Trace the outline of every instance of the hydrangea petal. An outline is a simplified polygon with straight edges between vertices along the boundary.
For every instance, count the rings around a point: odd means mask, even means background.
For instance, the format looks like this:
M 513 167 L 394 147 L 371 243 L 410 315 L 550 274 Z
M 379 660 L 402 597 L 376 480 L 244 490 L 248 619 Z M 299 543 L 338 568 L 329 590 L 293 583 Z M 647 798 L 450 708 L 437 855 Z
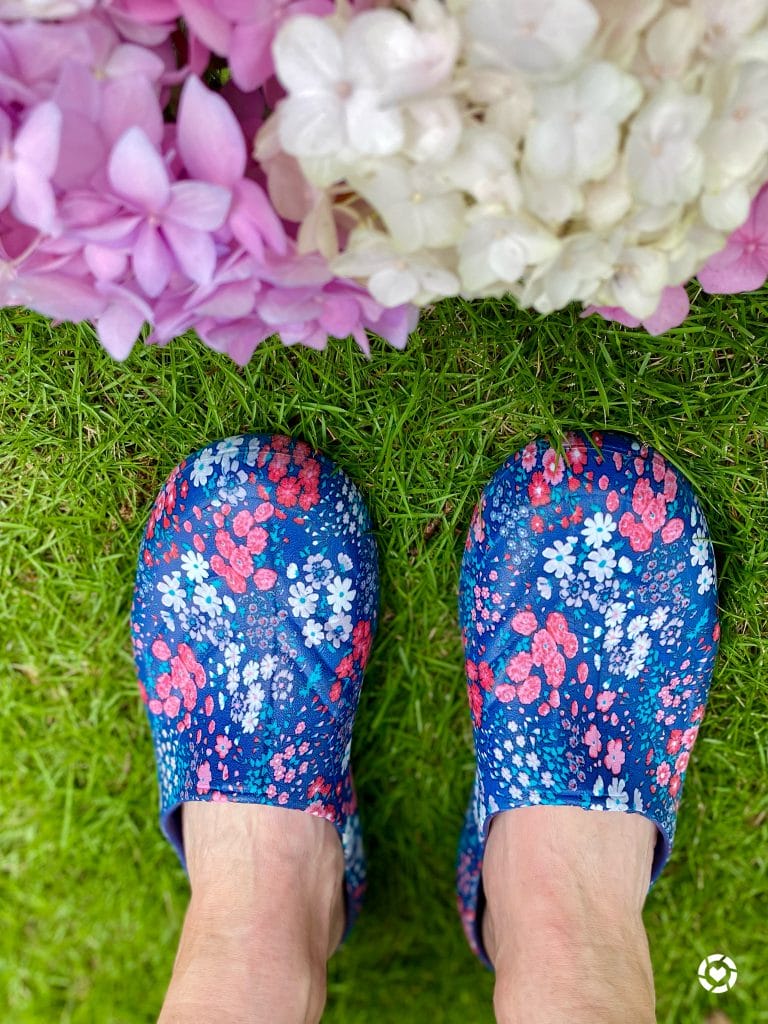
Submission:
M 211 3 L 204 0 L 179 0 L 179 5 L 184 17 L 192 32 L 217 54 L 223 56 L 228 52 L 231 36 L 232 27 L 230 21 L 219 13 Z
M 49 181 L 39 175 L 37 168 L 31 164 L 17 164 L 15 183 L 15 191 L 12 207 L 14 213 L 22 222 L 30 225 L 47 234 L 58 234 L 61 229 L 56 213 L 56 203 L 53 189 Z
M 722 252 L 714 255 L 696 275 L 704 291 L 710 294 L 729 294 L 756 290 L 764 285 L 768 276 L 768 244 L 763 255 L 756 251 L 747 254 L 737 243 L 730 242 Z
M 72 18 L 91 9 L 97 0 L 3 0 L 0 16 L 6 20 L 31 18 L 46 19 L 63 19 Z
M 348 137 L 355 150 L 359 153 L 382 156 L 396 154 L 404 144 L 405 132 L 402 114 L 399 109 L 381 109 L 378 104 L 378 97 L 371 90 L 356 90 L 345 106 Z
M 180 267 L 189 278 L 199 284 L 208 284 L 212 279 L 216 261 L 216 250 L 214 241 L 210 234 L 174 221 L 166 221 L 163 232 Z
M 279 135 L 281 144 L 285 152 L 298 157 L 307 156 L 331 156 L 346 146 L 347 138 L 344 128 L 342 101 L 335 98 L 329 99 L 321 94 L 302 98 L 290 96 L 281 103 L 279 110 Z
M 115 78 L 125 76 L 141 75 L 152 82 L 157 81 L 164 73 L 166 69 L 164 62 L 159 55 L 142 46 L 130 43 L 124 43 L 114 49 L 104 67 L 104 72 L 109 77 Z
M 180 154 L 190 175 L 195 178 L 230 187 L 245 174 L 247 155 L 242 130 L 230 106 L 222 96 L 206 88 L 196 76 L 192 75 L 187 78 L 182 90 L 177 119 L 177 136 Z
M 748 223 L 756 235 L 764 239 L 768 239 L 768 185 L 762 188 L 754 200 L 748 221 Z
M 643 321 L 643 325 L 650 335 L 658 336 L 673 328 L 680 326 L 688 316 L 690 309 L 690 302 L 686 289 L 682 286 L 666 288 L 662 294 L 662 298 L 655 312 Z
M 114 143 L 128 130 L 135 127 L 140 128 L 155 148 L 161 148 L 164 132 L 163 116 L 154 86 L 143 74 L 124 76 L 118 79 L 105 83 L 101 95 L 101 111 L 99 119 L 100 128 L 109 142 Z
M 0 158 L 0 210 L 4 210 L 10 202 L 13 196 L 15 185 L 15 178 L 13 166 L 10 161 Z
M 254 252 L 263 251 L 262 239 L 276 253 L 283 255 L 287 252 L 287 240 L 285 230 L 263 190 L 255 182 L 245 179 L 236 186 L 234 204 L 229 219 L 229 224 L 235 236 L 243 246 Z
M 449 77 L 458 52 L 459 39 L 453 22 L 446 20 L 443 31 L 420 31 L 402 12 L 380 9 L 362 13 L 351 21 L 344 34 L 344 64 L 351 79 L 364 87 L 379 90 L 390 102 L 407 97 L 423 95 Z
M 370 277 L 368 284 L 371 293 L 375 299 L 385 306 L 398 306 L 415 300 L 419 293 L 420 289 L 417 277 L 407 266 L 400 268 L 392 265 L 379 270 Z
M 311 94 L 323 86 L 332 87 L 345 80 L 344 55 L 340 38 L 325 21 L 308 16 L 297 16 L 287 21 L 277 34 L 273 46 L 273 54 L 277 75 L 282 85 L 290 92 L 306 92 Z
M 26 306 L 56 320 L 78 322 L 97 317 L 104 305 L 104 300 L 97 294 L 89 283 L 68 274 L 53 272 L 43 274 L 28 275 L 17 282 L 18 286 L 13 303 Z
M 582 319 L 591 315 L 598 314 L 607 320 L 617 322 L 626 327 L 631 328 L 637 328 L 642 324 L 639 318 L 631 316 L 627 311 L 620 307 L 598 306 L 591 305 L 586 307 L 580 315 Z
M 32 110 L 19 130 L 14 141 L 14 149 L 16 156 L 34 166 L 38 175 L 49 179 L 53 176 L 58 160 L 62 119 L 61 111 L 55 103 L 47 102 L 39 105 Z
M 114 280 L 120 278 L 125 272 L 127 266 L 128 258 L 126 253 L 117 249 L 91 244 L 84 247 L 83 254 L 89 268 L 96 278 L 102 280 Z
M 118 361 L 124 361 L 129 355 L 140 334 L 144 322 L 144 318 L 137 308 L 125 302 L 113 301 L 96 321 L 96 327 L 100 342 L 109 353 Z
M 173 259 L 157 227 L 146 222 L 141 229 L 133 254 L 133 267 L 138 283 L 145 294 L 152 298 L 159 296 L 167 286 L 173 270 Z
M 170 198 L 170 183 L 166 166 L 162 158 L 141 128 L 131 127 L 121 136 L 113 148 L 108 165 L 108 178 L 116 192 L 146 211 L 157 212 L 164 208 Z
M 202 181 L 179 181 L 170 188 L 170 200 L 165 211 L 166 220 L 170 219 L 187 227 L 207 231 L 215 230 L 221 227 L 225 221 L 231 205 L 232 195 L 229 189 Z
M 586 0 L 517 0 L 513 5 L 504 0 L 474 0 L 469 6 L 465 20 L 472 38 L 476 45 L 476 55 L 480 60 L 504 67 L 510 63 L 529 73 L 552 72 L 573 61 L 586 49 L 598 29 L 599 19 L 593 5 Z
M 383 310 L 380 316 L 372 322 L 371 327 L 377 334 L 386 339 L 388 343 L 398 350 L 402 350 L 406 347 L 409 336 L 415 329 L 419 318 L 419 311 L 415 306 L 407 305 Z M 454 278 L 454 285 L 458 283 Z
M 246 92 L 251 92 L 261 86 L 272 73 L 273 60 L 269 37 L 261 23 L 235 25 L 229 50 L 229 61 L 233 79 L 240 89 Z

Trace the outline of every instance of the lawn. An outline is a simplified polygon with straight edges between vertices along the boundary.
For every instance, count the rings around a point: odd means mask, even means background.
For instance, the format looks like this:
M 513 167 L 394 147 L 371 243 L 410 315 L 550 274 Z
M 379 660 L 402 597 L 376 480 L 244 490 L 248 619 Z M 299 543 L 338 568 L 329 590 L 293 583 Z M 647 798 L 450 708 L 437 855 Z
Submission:
M 148 1024 L 155 1020 L 172 963 L 187 893 L 185 877 L 155 825 L 157 802 L 151 744 L 135 682 L 127 636 L 136 548 L 155 492 L 178 459 L 210 440 L 246 431 L 280 431 L 302 436 L 334 457 L 361 486 L 369 501 L 382 556 L 382 617 L 357 721 L 355 764 L 371 866 L 367 907 L 348 945 L 331 963 L 326 1022 L 339 1024 L 487 1024 L 493 978 L 470 957 L 454 909 L 453 870 L 456 842 L 474 768 L 456 611 L 458 566 L 471 509 L 485 480 L 506 455 L 539 433 L 608 426 L 638 433 L 693 479 L 706 509 L 718 556 L 724 636 L 709 708 L 686 784 L 675 854 L 647 903 L 646 918 L 656 973 L 660 1024 L 768 1022 L 768 704 L 768 290 L 735 300 L 697 296 L 688 325 L 657 340 L 568 312 L 542 319 L 501 302 L 441 304 L 429 312 L 404 354 L 376 342 L 369 361 L 349 342 L 335 342 L 322 354 L 265 343 L 245 371 L 187 338 L 164 350 L 138 347 L 123 366 L 110 361 L 88 327 L 59 326 L 19 309 L 0 313 L 0 737 L 0 1021 L 18 1024 Z M 696 982 L 698 961 L 714 951 L 733 957 L 739 981 L 727 995 L 709 995 Z

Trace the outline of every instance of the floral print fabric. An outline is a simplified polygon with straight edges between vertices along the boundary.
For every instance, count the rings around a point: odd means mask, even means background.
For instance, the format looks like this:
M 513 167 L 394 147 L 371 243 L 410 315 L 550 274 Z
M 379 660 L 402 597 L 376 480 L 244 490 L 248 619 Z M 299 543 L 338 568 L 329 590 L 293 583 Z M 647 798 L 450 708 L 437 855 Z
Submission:
M 338 830 L 345 855 L 348 927 L 357 915 L 364 887 L 365 870 L 357 805 L 349 763 L 352 729 L 363 674 L 377 624 L 378 574 L 376 545 L 362 496 L 343 472 L 304 443 L 277 436 L 253 435 L 224 439 L 186 458 L 171 474 L 154 505 L 140 550 L 132 612 L 132 637 L 141 693 L 147 709 L 157 756 L 162 828 L 184 863 L 179 811 L 184 801 L 228 800 L 297 808 L 328 819 Z
M 656 823 L 659 831 L 652 873 L 655 882 L 670 853 L 686 769 L 704 712 L 719 637 L 714 557 L 703 512 L 687 481 L 660 454 L 621 434 L 569 435 L 562 457 L 546 440 L 535 441 L 506 461 L 486 487 L 472 519 L 462 566 L 459 607 L 477 759 L 476 778 L 458 853 L 458 905 L 472 949 L 486 962 L 481 936 L 483 850 L 493 814 L 519 806 L 568 804 L 594 810 L 640 813 Z

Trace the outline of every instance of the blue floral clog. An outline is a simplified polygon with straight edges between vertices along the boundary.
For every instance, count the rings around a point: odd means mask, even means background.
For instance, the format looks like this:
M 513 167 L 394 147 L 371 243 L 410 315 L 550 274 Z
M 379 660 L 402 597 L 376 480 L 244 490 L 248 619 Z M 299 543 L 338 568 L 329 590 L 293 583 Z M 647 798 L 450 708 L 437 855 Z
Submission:
M 180 807 L 187 801 L 238 801 L 299 809 L 330 820 L 339 832 L 345 859 L 348 928 L 359 910 L 366 877 L 359 820 L 350 766 L 351 735 L 361 684 L 377 623 L 378 573 L 376 546 L 363 498 L 345 474 L 306 444 L 278 436 L 252 435 L 225 439 L 189 456 L 173 471 L 155 503 L 141 546 L 132 611 L 132 638 L 142 697 L 147 707 L 157 758 L 162 829 L 184 863 Z
M 670 855 L 685 772 L 704 713 L 719 637 L 714 556 L 704 515 L 687 481 L 657 452 L 622 434 L 568 435 L 562 455 L 546 440 L 535 441 L 508 459 L 485 488 L 472 520 L 462 565 L 459 608 L 478 768 L 458 856 L 458 905 L 470 946 L 487 963 L 481 936 L 483 851 L 492 819 L 500 811 L 538 804 L 643 814 L 659 829 L 651 881 L 656 879 Z

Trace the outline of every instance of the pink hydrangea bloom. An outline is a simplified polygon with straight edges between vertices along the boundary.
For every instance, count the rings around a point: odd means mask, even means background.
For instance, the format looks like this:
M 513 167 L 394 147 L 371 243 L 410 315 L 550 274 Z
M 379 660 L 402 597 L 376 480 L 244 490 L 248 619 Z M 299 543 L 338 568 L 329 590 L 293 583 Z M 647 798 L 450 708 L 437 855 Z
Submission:
M 271 61 L 271 38 L 284 19 L 297 12 L 331 13 L 329 0 L 100 0 L 95 3 L 48 3 L 44 10 L 67 20 L 0 20 L 0 305 L 24 305 L 59 320 L 92 320 L 103 346 L 118 360 L 128 356 L 145 323 L 149 324 L 148 342 L 163 345 L 191 328 L 210 346 L 244 364 L 263 339 L 278 333 L 285 343 L 324 348 L 329 336 L 353 336 L 366 352 L 370 330 L 402 348 L 416 323 L 417 311 L 410 306 L 384 310 L 358 283 L 336 279 L 322 255 L 299 250 L 297 224 L 279 217 L 265 189 L 266 173 L 251 156 L 252 139 L 279 93 Z M 212 50 L 230 61 L 234 80 L 217 92 L 201 81 Z M 182 33 L 178 19 L 183 16 L 192 30 Z M 177 104 L 172 89 L 181 86 Z

